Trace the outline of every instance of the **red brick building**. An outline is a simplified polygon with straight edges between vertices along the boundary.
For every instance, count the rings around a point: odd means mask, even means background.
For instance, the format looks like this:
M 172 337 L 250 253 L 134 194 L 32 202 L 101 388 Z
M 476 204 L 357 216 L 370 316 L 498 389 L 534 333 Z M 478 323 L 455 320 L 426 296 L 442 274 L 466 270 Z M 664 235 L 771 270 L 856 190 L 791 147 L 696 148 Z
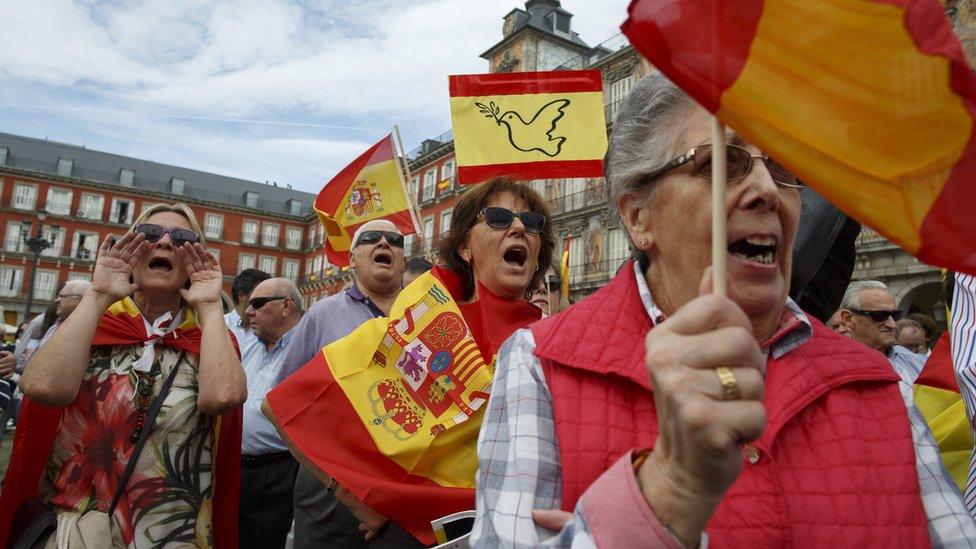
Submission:
M 0 256 L 0 304 L 4 309 L 4 319 L 9 325 L 23 320 L 35 255 L 26 247 L 24 235 L 34 236 L 38 232 L 54 245 L 40 253 L 33 294 L 32 315 L 41 312 L 50 304 L 59 285 L 69 279 L 90 279 L 97 247 L 107 233 L 122 234 L 142 211 L 157 203 L 185 202 L 194 210 L 210 249 L 219 256 L 227 291 L 236 272 L 251 267 L 298 281 L 305 273 L 303 269 L 309 249 L 308 229 L 318 224 L 311 212 L 314 195 L 280 186 L 254 182 L 90 150 L 86 148 L 0 133 L 0 234 L 4 235 Z M 39 219 L 41 209 L 48 214 L 42 223 Z

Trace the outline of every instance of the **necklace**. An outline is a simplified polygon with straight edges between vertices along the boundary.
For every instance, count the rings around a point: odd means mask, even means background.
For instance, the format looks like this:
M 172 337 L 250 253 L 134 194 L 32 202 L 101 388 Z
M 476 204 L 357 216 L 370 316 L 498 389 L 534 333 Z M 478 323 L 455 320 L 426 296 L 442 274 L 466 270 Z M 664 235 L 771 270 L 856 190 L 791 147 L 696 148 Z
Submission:
M 145 424 L 147 413 L 153 399 L 153 390 L 155 383 L 161 372 L 160 370 L 159 361 L 155 361 L 149 372 L 136 371 L 136 386 L 134 398 L 137 413 L 136 426 L 130 438 L 133 443 L 137 442 Z

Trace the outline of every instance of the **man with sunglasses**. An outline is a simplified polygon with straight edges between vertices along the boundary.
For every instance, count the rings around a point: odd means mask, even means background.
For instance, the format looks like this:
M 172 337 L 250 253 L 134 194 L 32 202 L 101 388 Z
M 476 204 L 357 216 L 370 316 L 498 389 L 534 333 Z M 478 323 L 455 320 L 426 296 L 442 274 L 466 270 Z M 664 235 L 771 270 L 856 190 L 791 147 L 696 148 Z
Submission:
M 403 236 L 395 225 L 387 220 L 373 220 L 363 224 L 353 235 L 350 253 L 350 265 L 353 270 L 353 282 L 350 288 L 314 303 L 291 333 L 292 342 L 286 351 L 278 377 L 278 383 L 309 362 L 324 346 L 345 336 L 370 319 L 388 315 L 391 306 L 400 291 L 405 265 Z M 299 467 L 294 494 L 294 549 L 326 547 L 403 547 L 417 544 L 416 540 L 402 528 L 385 520 L 360 503 L 348 499 L 349 508 L 337 499 L 337 494 L 343 494 L 343 488 L 330 481 L 327 486 L 307 468 Z M 328 433 L 323 433 L 323 444 L 328 444 Z M 364 541 L 364 531 L 371 542 Z
M 303 313 L 301 294 L 293 281 L 283 278 L 268 278 L 257 284 L 250 293 L 245 312 L 253 339 L 246 346 L 242 345 L 242 365 L 247 376 L 248 396 L 243 409 L 242 462 L 238 529 L 240 548 L 283 548 L 293 519 L 293 494 L 298 463 L 291 455 L 275 428 L 261 411 L 261 406 L 266 394 L 277 385 L 278 374 L 288 347 L 293 340 L 292 330 L 299 322 Z
M 260 283 L 271 278 L 270 274 L 254 268 L 250 268 L 242 271 L 235 277 L 231 287 L 231 295 L 234 305 L 234 309 L 224 315 L 224 319 L 227 326 L 235 336 L 242 351 L 255 341 L 255 337 L 250 328 L 250 317 L 246 314 L 251 294 L 256 286 Z
M 848 329 L 853 339 L 885 354 L 893 368 L 906 383 L 913 384 L 924 366 L 925 357 L 896 344 L 896 323 L 901 316 L 901 311 L 897 309 L 894 298 L 882 281 L 853 281 L 845 293 L 841 303 L 840 311 L 842 322 Z

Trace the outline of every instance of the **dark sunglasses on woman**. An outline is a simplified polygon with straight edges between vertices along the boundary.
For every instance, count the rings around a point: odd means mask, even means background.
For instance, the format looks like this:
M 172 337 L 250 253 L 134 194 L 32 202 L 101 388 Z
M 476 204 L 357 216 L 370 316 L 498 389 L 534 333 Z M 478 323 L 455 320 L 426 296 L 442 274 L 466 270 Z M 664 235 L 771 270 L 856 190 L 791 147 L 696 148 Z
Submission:
M 395 247 L 403 248 L 404 244 L 404 236 L 398 233 L 390 231 L 372 230 L 368 230 L 360 234 L 356 242 L 353 244 L 353 249 L 361 244 L 374 244 L 379 242 L 381 238 L 385 237 L 388 244 Z
M 555 292 L 561 289 L 561 280 L 558 276 L 552 275 L 548 275 L 546 278 L 546 282 L 549 292 Z
M 546 225 L 546 216 L 536 212 L 530 211 L 521 212 L 517 214 L 505 208 L 499 207 L 486 207 L 480 212 L 488 226 L 494 229 L 503 230 L 510 228 L 514 221 L 515 217 L 518 217 L 528 233 L 539 234 L 543 231 Z
M 147 241 L 153 243 L 159 241 L 162 237 L 168 233 L 173 244 L 178 247 L 182 246 L 186 243 L 192 244 L 199 241 L 199 235 L 191 230 L 182 228 L 166 228 L 156 224 L 146 223 L 142 223 L 134 227 L 133 231 L 145 235 Z
M 726 178 L 729 183 L 736 183 L 746 178 L 751 172 L 755 160 L 759 159 L 764 163 L 774 182 L 781 187 L 802 189 L 805 185 L 800 181 L 787 169 L 767 155 L 754 155 L 748 150 L 740 146 L 728 144 L 726 148 Z M 649 183 L 669 171 L 689 163 L 693 166 L 694 175 L 710 180 L 712 176 L 712 147 L 709 143 L 696 147 L 670 161 L 661 168 L 642 178 L 640 185 Z

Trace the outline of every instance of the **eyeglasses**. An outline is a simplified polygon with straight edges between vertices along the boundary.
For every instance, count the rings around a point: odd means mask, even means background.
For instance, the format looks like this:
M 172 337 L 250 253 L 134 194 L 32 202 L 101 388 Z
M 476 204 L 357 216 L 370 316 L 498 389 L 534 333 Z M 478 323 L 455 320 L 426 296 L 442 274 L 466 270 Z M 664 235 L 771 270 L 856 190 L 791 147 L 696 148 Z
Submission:
M 558 291 L 561 287 L 561 279 L 554 275 L 548 275 L 546 278 L 546 284 L 548 287 L 549 292 L 553 292 Z
M 726 178 L 728 182 L 735 183 L 744 179 L 752 172 L 753 160 L 758 159 L 763 161 L 773 180 L 779 186 L 787 188 L 802 188 L 806 186 L 800 181 L 787 169 L 767 155 L 754 155 L 744 147 L 728 144 L 726 148 Z M 712 161 L 712 145 L 706 144 L 693 148 L 684 154 L 673 159 L 660 169 L 642 178 L 639 185 L 647 184 L 669 171 L 688 163 L 692 163 L 694 174 L 705 179 L 711 179 Z
M 529 211 L 518 213 L 513 212 L 505 208 L 497 207 L 487 207 L 481 210 L 480 215 L 484 217 L 485 221 L 489 227 L 498 230 L 504 230 L 511 227 L 516 217 L 518 217 L 525 228 L 526 232 L 533 234 L 540 234 L 544 229 L 546 225 L 546 216 L 537 212 Z
M 199 235 L 191 230 L 182 228 L 166 228 L 156 224 L 145 223 L 134 226 L 134 232 L 143 234 L 148 242 L 154 243 L 160 240 L 164 235 L 169 234 L 172 242 L 175 246 L 179 247 L 186 243 L 192 244 L 199 241 Z
M 890 317 L 896 321 L 899 320 L 902 315 L 902 311 L 898 310 L 876 310 L 848 309 L 853 313 L 858 315 L 870 317 L 875 322 L 885 322 Z
M 395 247 L 403 248 L 404 244 L 404 236 L 398 233 L 390 231 L 372 230 L 368 230 L 360 234 L 356 242 L 353 244 L 353 249 L 361 244 L 371 244 L 378 243 L 381 238 L 385 237 L 388 244 Z
M 250 299 L 249 302 L 250 307 L 254 309 L 254 310 L 258 310 L 265 306 L 269 302 L 287 299 L 290 299 L 285 296 L 273 296 L 275 297 L 268 296 L 270 297 L 258 297 Z

